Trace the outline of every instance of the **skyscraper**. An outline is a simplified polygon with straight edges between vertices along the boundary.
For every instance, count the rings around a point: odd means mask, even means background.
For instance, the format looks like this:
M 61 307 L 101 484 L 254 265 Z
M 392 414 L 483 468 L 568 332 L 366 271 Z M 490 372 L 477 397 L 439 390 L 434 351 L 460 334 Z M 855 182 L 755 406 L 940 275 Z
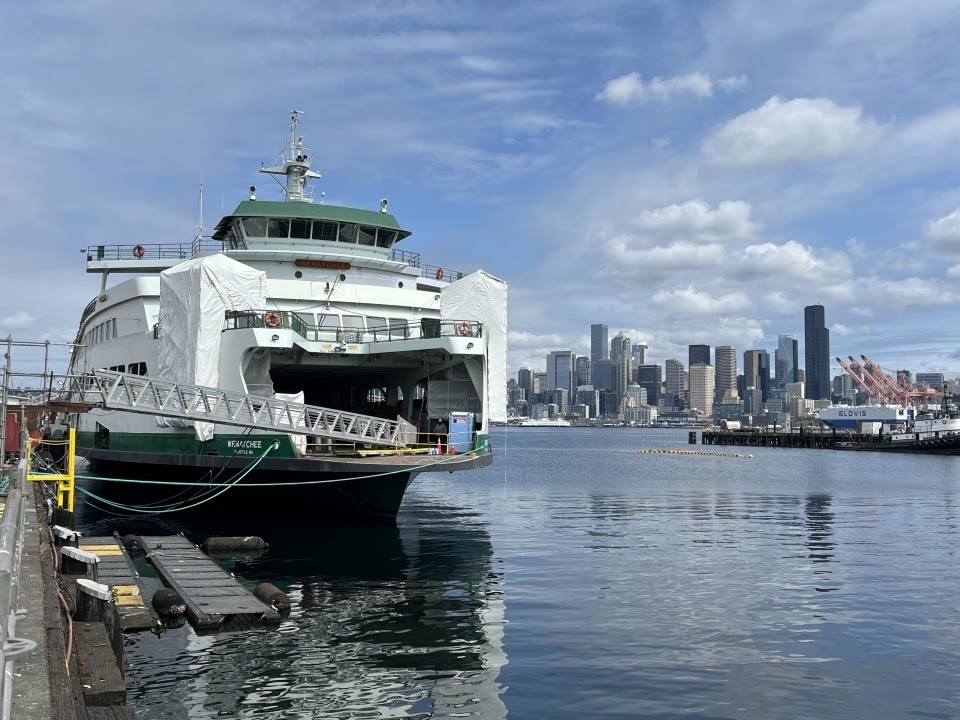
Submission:
M 608 325 L 604 324 L 593 324 L 591 327 L 591 362 L 594 363 L 599 360 L 605 359 L 609 359 Z
M 714 351 L 715 361 L 715 393 L 717 401 L 722 401 L 728 391 L 736 395 L 737 385 L 737 359 L 735 346 L 729 345 L 725 346 L 717 346 Z
M 632 379 L 632 366 L 631 343 L 630 338 L 626 337 L 621 330 L 611 342 L 611 359 L 614 363 L 615 367 L 615 381 L 614 390 L 619 397 L 625 394 L 628 386 Z
M 638 369 L 638 384 L 647 391 L 647 402 L 652 405 L 658 405 L 660 394 L 660 388 L 662 381 L 662 369 L 660 365 L 656 364 L 641 365 Z
M 565 389 L 569 392 L 575 389 L 575 379 L 574 375 L 575 369 L 575 354 L 571 351 L 552 351 L 547 357 L 546 382 L 547 386 L 545 390 Z
M 714 395 L 714 369 L 710 364 L 698 363 L 690 366 L 690 403 L 691 409 L 696 409 L 702 416 L 711 416 L 713 411 Z
M 631 350 L 633 358 L 633 366 L 636 368 L 646 363 L 646 354 L 648 347 L 645 342 L 640 342 L 633 344 Z
M 533 372 L 532 368 L 527 367 L 523 367 L 518 370 L 518 387 L 524 389 L 525 393 L 525 399 L 529 402 L 531 402 L 534 395 L 533 378 Z
M 592 385 L 592 364 L 590 359 L 584 356 L 577 356 L 575 362 L 575 387 Z
M 744 352 L 744 369 L 743 386 L 745 390 L 752 387 L 759 391 L 762 402 L 766 402 L 769 394 L 770 372 L 769 353 L 765 350 L 749 350 Z
M 825 315 L 824 306 L 820 305 L 805 306 L 804 312 L 805 322 L 805 349 L 806 399 L 829 399 L 830 393 L 829 331 L 825 325 Z
M 798 342 L 790 336 L 784 335 L 778 335 L 778 347 L 775 353 L 775 369 L 776 387 L 783 389 L 788 384 L 798 382 Z
M 694 364 L 711 364 L 710 353 L 711 349 L 709 345 L 689 345 L 689 351 L 688 364 L 691 369 Z
M 665 392 L 678 397 L 682 397 L 685 384 L 685 379 L 684 366 L 682 362 L 676 359 L 667 359 L 665 365 Z

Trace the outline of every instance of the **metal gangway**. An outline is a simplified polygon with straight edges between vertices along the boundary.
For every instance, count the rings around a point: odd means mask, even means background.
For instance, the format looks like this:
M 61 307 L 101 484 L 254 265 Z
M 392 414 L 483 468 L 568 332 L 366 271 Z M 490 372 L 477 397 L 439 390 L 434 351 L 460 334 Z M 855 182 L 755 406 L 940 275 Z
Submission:
M 194 386 L 108 370 L 96 370 L 89 373 L 64 376 L 61 397 L 67 398 L 70 406 L 80 405 L 188 420 L 233 425 L 256 429 L 317 436 L 343 441 L 393 447 L 406 447 L 407 433 L 414 428 L 401 419 L 393 420 L 293 402 L 276 398 L 252 395 L 201 386 Z

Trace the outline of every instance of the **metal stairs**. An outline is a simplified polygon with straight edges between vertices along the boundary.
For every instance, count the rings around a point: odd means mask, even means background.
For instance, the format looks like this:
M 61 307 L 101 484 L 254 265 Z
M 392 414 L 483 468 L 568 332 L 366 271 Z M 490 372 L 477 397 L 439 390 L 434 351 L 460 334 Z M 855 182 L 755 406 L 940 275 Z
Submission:
M 63 391 L 72 403 L 88 404 L 108 409 L 246 427 L 256 429 L 317 436 L 349 442 L 395 447 L 406 447 L 405 431 L 414 427 L 400 419 L 392 420 L 260 396 L 251 395 L 202 386 L 193 386 L 108 370 L 96 370 L 90 373 L 67 376 Z

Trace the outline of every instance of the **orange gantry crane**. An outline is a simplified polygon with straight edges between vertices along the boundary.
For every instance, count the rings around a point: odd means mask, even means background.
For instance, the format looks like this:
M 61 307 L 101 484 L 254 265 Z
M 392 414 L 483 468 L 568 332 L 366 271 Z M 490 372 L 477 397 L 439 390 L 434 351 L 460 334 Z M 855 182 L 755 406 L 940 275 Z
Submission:
M 925 385 L 911 383 L 904 376 L 898 381 L 884 371 L 880 366 L 865 355 L 861 355 L 862 362 L 849 355 L 849 364 L 837 357 L 837 361 L 846 372 L 867 392 L 871 399 L 879 403 L 894 403 L 906 407 L 912 405 L 925 405 L 940 396 L 940 392 Z

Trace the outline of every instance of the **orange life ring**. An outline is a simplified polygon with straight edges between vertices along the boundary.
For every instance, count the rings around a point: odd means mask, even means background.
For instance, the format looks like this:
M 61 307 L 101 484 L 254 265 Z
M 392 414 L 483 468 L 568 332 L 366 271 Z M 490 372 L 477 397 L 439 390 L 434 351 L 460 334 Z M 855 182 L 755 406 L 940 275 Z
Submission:
M 271 328 L 280 328 L 282 325 L 282 319 L 279 313 L 270 312 L 264 315 L 264 326 Z
M 134 257 L 138 260 L 143 258 L 145 253 L 144 246 L 138 244 L 133 247 L 132 252 Z
M 465 321 L 460 323 L 457 327 L 457 331 L 459 335 L 464 336 L 468 336 L 472 335 L 472 325 L 468 322 Z
M 444 277 L 444 272 L 442 268 L 438 268 L 436 271 L 435 276 L 438 281 Z

